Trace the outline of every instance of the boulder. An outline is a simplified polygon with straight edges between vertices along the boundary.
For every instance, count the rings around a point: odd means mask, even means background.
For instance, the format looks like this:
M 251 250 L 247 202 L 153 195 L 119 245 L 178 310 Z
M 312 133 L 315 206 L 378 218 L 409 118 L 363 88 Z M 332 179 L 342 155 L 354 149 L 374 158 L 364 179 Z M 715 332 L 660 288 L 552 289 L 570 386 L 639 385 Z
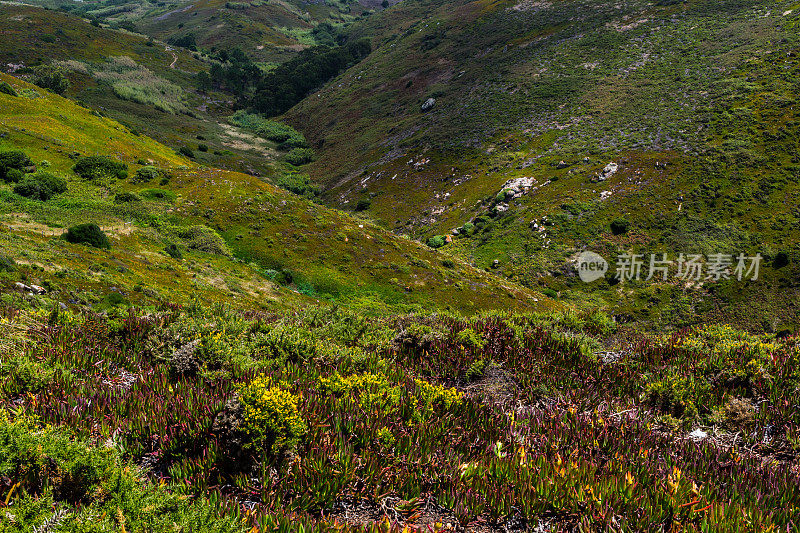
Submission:
M 424 113 L 430 110 L 434 107 L 436 103 L 436 99 L 434 98 L 429 98 L 422 104 L 421 109 Z

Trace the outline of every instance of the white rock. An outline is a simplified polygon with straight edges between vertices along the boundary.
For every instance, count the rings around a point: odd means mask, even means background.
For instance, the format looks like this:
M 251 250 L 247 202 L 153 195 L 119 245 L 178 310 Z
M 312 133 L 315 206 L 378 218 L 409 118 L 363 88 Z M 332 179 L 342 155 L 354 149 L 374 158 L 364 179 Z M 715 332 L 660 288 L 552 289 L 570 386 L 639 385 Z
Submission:
M 708 433 L 698 428 L 691 432 L 689 435 L 690 438 L 697 441 L 702 440 L 708 437 Z

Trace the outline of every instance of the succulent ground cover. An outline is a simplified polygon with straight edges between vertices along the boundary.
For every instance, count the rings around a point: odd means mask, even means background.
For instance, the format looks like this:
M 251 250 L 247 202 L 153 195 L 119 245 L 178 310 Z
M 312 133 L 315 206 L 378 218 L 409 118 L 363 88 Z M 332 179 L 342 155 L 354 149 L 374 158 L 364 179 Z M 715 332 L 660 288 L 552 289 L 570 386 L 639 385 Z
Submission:
M 5 496 L 2 531 L 25 531 L 51 523 L 50 531 L 253 531 L 315 529 L 517 530 L 544 524 L 552 530 L 627 530 L 782 531 L 792 527 L 800 506 L 800 421 L 798 414 L 800 348 L 795 337 L 754 336 L 726 326 L 695 327 L 667 336 L 646 335 L 619 327 L 602 314 L 489 314 L 469 319 L 453 315 L 366 316 L 328 306 L 291 314 L 239 312 L 221 305 L 214 308 L 172 306 L 98 315 L 48 309 L 23 309 L 3 306 L 2 417 L 0 424 L 0 490 Z M 202 515 L 204 525 L 190 525 Z

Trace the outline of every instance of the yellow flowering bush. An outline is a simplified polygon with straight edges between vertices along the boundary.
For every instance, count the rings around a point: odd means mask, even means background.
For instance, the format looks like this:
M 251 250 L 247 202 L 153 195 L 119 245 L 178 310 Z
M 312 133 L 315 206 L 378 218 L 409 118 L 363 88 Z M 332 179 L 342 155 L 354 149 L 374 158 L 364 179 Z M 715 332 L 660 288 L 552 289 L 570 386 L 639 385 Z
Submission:
M 274 384 L 268 376 L 260 375 L 246 385 L 242 386 L 238 389 L 240 402 L 243 408 L 243 429 L 250 438 L 249 448 L 269 449 L 274 453 L 295 447 L 307 431 L 307 427 L 301 416 L 298 407 L 299 398 L 281 386 Z
M 340 396 L 349 394 L 353 391 L 357 392 L 359 405 L 367 411 L 377 411 L 387 414 L 397 411 L 403 398 L 408 393 L 402 385 L 392 383 L 385 375 L 372 373 L 356 374 L 344 377 L 337 373 L 321 380 L 322 389 L 331 394 Z M 415 408 L 412 418 L 417 421 L 421 421 L 424 414 L 431 413 L 434 404 L 440 402 L 445 408 L 449 408 L 460 403 L 462 396 L 454 389 L 432 384 L 422 379 L 415 379 L 417 390 L 416 396 L 411 397 L 411 401 Z
M 383 412 L 390 413 L 394 411 L 400 403 L 403 393 L 400 387 L 391 383 L 384 375 L 371 373 L 355 374 L 343 378 L 338 372 L 327 378 L 322 378 L 321 383 L 322 389 L 337 396 L 346 395 L 353 391 L 357 391 L 359 404 L 364 410 L 379 410 Z
M 435 385 L 420 379 L 414 379 L 419 391 L 419 397 L 426 407 L 430 408 L 435 402 L 441 402 L 447 409 L 460 403 L 463 395 L 454 388 L 446 388 L 440 385 Z

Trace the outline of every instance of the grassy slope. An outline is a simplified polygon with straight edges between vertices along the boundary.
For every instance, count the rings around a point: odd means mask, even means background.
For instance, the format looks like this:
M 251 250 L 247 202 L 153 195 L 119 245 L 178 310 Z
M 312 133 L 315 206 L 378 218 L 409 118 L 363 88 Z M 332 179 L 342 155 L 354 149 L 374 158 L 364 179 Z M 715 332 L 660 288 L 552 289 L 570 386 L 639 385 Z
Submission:
M 310 32 L 318 23 L 326 22 L 336 26 L 343 26 L 379 7 L 368 2 L 331 2 L 309 3 L 291 0 L 234 2 L 225 0 L 209 0 L 193 1 L 182 0 L 170 3 L 145 1 L 120 5 L 112 1 L 89 1 L 80 6 L 86 13 L 112 25 L 131 22 L 143 33 L 165 41 L 172 38 L 180 38 L 190 34 L 195 36 L 198 47 L 205 49 L 225 49 L 240 48 L 256 60 L 267 64 L 283 62 L 305 47 L 315 42 Z M 35 4 L 55 8 L 75 8 L 74 2 L 61 0 L 34 0 Z
M 469 312 L 490 308 L 526 308 L 536 304 L 528 292 L 462 264 L 444 267 L 441 255 L 411 241 L 400 239 L 373 225 L 311 203 L 248 175 L 197 166 L 147 137 L 132 135 L 125 127 L 109 119 L 101 118 L 67 100 L 38 89 L 39 98 L 0 96 L 1 149 L 24 149 L 39 166 L 46 159 L 52 170 L 69 178 L 69 192 L 46 203 L 25 200 L 4 189 L 2 208 L 6 226 L 4 252 L 42 268 L 29 271 L 40 282 L 47 279 L 64 292 L 93 291 L 102 295 L 112 285 L 136 297 L 135 286 L 153 289 L 170 302 L 186 302 L 195 291 L 209 300 L 242 301 L 244 306 L 278 300 L 281 305 L 293 305 L 311 300 L 290 290 L 280 289 L 259 274 L 268 268 L 290 269 L 294 275 L 294 288 L 310 296 L 360 302 L 370 306 L 401 304 L 448 307 Z M 116 206 L 112 200 L 117 191 L 139 191 L 159 185 L 119 182 L 101 188 L 79 181 L 71 172 L 73 150 L 85 155 L 112 155 L 129 164 L 132 174 L 140 160 L 152 160 L 158 165 L 169 168 L 175 177 L 164 187 L 175 199 L 145 201 L 139 206 Z M 223 234 L 238 261 L 218 255 L 191 253 L 179 263 L 159 254 L 165 243 L 168 225 L 206 224 Z M 109 230 L 115 247 L 109 253 L 71 245 L 50 237 L 61 233 L 63 226 L 93 220 Z M 34 87 L 4 74 L 1 78 L 29 95 Z
M 327 202 L 350 207 L 360 198 L 371 198 L 370 214 L 385 226 L 424 237 L 446 233 L 490 209 L 491 200 L 509 178 L 532 177 L 539 189 L 511 203 L 509 211 L 468 239 L 458 239 L 449 250 L 483 268 L 498 258 L 507 277 L 558 290 L 578 289 L 577 298 L 618 304 L 620 317 L 683 325 L 694 313 L 768 329 L 796 321 L 798 220 L 792 199 L 798 196 L 796 165 L 796 4 L 730 1 L 720 2 L 695 1 L 663 7 L 637 1 L 618 3 L 586 2 L 407 2 L 355 27 L 353 36 L 372 36 L 377 52 L 286 114 L 290 121 L 302 126 L 321 154 L 312 171 L 328 188 Z M 569 273 L 568 259 L 587 246 L 611 258 L 622 251 L 729 253 L 761 251 L 770 258 L 783 249 L 794 259 L 791 266 L 768 271 L 761 284 L 744 288 L 730 285 L 697 291 L 675 285 L 651 284 L 639 287 L 592 286 L 589 294 Z M 610 161 L 622 162 L 621 171 L 604 184 L 590 181 Z M 617 217 L 627 217 L 633 224 L 629 235 L 614 237 L 607 226 Z M 530 228 L 547 214 L 552 224 L 544 234 Z M 423 100 L 436 96 L 437 106 L 427 114 L 419 111 Z M 562 159 L 568 168 L 555 168 Z
M 152 41 L 141 35 L 94 26 L 76 16 L 29 6 L 2 5 L 0 9 L 0 30 L 4 37 L 0 45 L 0 63 L 30 66 L 53 61 L 78 61 L 94 71 L 101 70 L 109 58 L 126 56 L 153 72 L 155 76 L 183 89 L 185 111 L 177 113 L 162 111 L 149 104 L 118 97 L 110 85 L 94 75 L 68 70 L 71 86 L 65 95 L 104 113 L 128 126 L 176 149 L 185 146 L 194 151 L 198 162 L 206 165 L 268 176 L 272 174 L 274 153 L 271 145 L 249 137 L 228 125 L 226 117 L 234 113 L 228 96 L 214 93 L 206 95 L 196 92 L 194 77 L 197 72 L 208 69 L 209 65 L 183 48 L 169 47 L 160 41 Z M 198 152 L 201 142 L 210 148 L 206 153 Z

